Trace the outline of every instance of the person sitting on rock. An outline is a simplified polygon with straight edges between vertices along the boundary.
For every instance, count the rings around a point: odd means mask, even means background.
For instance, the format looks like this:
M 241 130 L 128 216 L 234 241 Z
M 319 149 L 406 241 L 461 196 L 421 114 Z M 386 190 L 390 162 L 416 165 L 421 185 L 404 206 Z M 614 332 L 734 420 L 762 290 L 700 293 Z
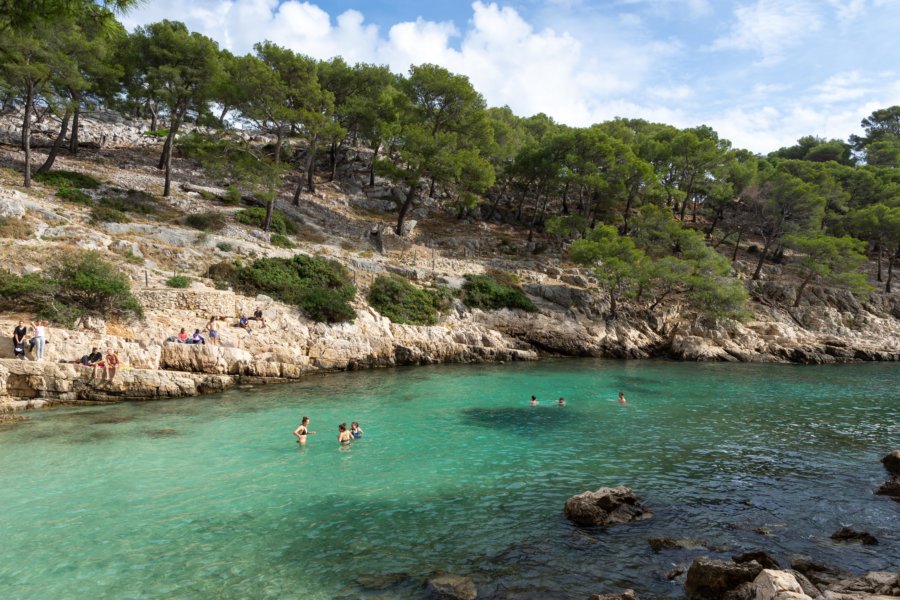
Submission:
M 196 329 L 189 343 L 196 344 L 206 344 L 205 340 L 201 334 L 199 329 Z
M 17 327 L 14 328 L 13 339 L 14 355 L 16 359 L 25 360 L 25 338 L 27 334 L 27 328 L 25 325 L 24 321 L 20 320 Z
M 103 380 L 109 383 L 112 382 L 116 374 L 120 363 L 117 354 L 112 349 L 108 348 L 105 361 L 105 370 Z
M 188 343 L 188 340 L 189 336 L 186 331 L 185 328 L 181 328 L 181 329 L 177 336 L 179 342 L 182 343 Z
M 252 330 L 249 325 L 249 318 L 246 317 L 244 313 L 241 313 L 239 318 L 238 325 L 240 328 L 245 329 L 248 333 L 253 331 Z
M 256 307 L 253 315 L 252 320 L 259 322 L 261 327 L 266 327 L 266 322 L 264 317 L 263 312 L 260 307 Z
M 77 360 L 71 362 L 84 366 L 88 366 L 92 367 L 96 363 L 102 360 L 102 353 L 100 353 L 97 347 L 93 347 L 90 353 L 81 357 L 81 358 Z

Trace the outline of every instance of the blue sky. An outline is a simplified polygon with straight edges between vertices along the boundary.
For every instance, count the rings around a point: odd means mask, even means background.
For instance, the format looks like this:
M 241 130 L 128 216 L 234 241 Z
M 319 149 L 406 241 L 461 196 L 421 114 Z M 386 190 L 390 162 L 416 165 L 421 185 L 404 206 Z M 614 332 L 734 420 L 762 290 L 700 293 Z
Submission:
M 737 146 L 764 153 L 792 143 L 803 134 L 842 139 L 859 131 L 859 121 L 876 109 L 900 103 L 900 0 L 530 0 L 455 2 L 320 0 L 149 0 L 123 19 L 128 28 L 165 18 L 181 20 L 238 54 L 250 51 L 254 42 L 267 39 L 320 59 L 342 54 L 350 62 L 364 61 L 388 65 L 402 73 L 411 65 L 431 61 L 468 76 L 490 105 L 508 105 L 520 116 L 543 112 L 564 123 L 581 126 L 619 116 L 643 118 L 685 127 L 708 123 Z

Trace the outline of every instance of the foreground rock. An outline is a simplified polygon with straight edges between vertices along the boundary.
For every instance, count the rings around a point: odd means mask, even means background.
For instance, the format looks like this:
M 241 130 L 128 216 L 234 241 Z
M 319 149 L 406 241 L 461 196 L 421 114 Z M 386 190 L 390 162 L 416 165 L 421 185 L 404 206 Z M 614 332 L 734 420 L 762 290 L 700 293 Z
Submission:
M 478 595 L 476 586 L 470 577 L 447 573 L 437 573 L 429 577 L 426 583 L 426 589 L 430 597 L 440 600 L 475 600 Z
M 594 492 L 587 491 L 569 498 L 565 504 L 565 517 L 579 526 L 606 526 L 651 518 L 653 513 L 641 504 L 635 494 L 627 486 L 619 486 L 614 488 L 602 488 Z
M 685 583 L 685 591 L 690 600 L 722 600 L 727 594 L 743 584 L 752 582 L 763 570 L 762 565 L 755 561 L 740 564 L 706 557 L 702 557 L 694 560 L 689 569 Z
M 765 569 L 753 580 L 752 585 L 755 595 L 755 600 L 780 600 L 797 599 L 797 600 L 809 598 L 804 592 L 800 584 L 792 574 L 786 571 Z

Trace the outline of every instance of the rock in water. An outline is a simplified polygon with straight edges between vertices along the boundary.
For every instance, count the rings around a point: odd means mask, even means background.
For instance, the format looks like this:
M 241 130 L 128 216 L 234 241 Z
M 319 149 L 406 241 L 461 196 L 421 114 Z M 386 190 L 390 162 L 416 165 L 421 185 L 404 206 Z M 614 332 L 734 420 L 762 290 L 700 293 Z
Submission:
M 596 594 L 588 597 L 588 600 L 639 600 L 633 589 L 626 589 L 620 594 Z
M 884 482 L 875 492 L 876 495 L 884 495 L 890 497 L 896 501 L 900 501 L 900 477 Z
M 775 570 L 781 569 L 779 563 L 769 554 L 763 550 L 752 550 L 738 555 L 732 556 L 732 560 L 736 563 L 746 563 L 754 560 L 763 566 L 764 569 Z
M 651 518 L 652 512 L 641 505 L 634 493 L 627 486 L 620 486 L 613 488 L 602 488 L 594 492 L 589 491 L 573 496 L 566 501 L 565 508 L 565 517 L 579 526 L 604 526 Z
M 437 573 L 429 577 L 425 584 L 430 597 L 440 600 L 475 600 L 477 597 L 477 589 L 474 583 L 470 577 L 447 573 Z
M 839 541 L 859 541 L 864 545 L 878 545 L 878 540 L 873 536 L 866 532 L 859 532 L 849 528 L 844 527 L 830 535 L 832 539 Z
M 900 450 L 895 450 L 882 458 L 881 461 L 885 467 L 892 476 L 900 477 Z
M 685 591 L 690 600 L 721 600 L 730 591 L 734 590 L 744 583 L 752 582 L 763 570 L 763 566 L 754 561 L 740 564 L 702 557 L 694 560 L 689 569 L 685 583 Z

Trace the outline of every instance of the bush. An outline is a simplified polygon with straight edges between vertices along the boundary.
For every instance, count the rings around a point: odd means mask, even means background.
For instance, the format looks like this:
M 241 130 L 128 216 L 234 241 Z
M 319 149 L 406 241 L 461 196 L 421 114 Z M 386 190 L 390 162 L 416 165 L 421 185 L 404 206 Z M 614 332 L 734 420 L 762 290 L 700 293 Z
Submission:
M 95 189 L 101 185 L 100 181 L 90 175 L 69 171 L 52 171 L 43 173 L 37 173 L 32 177 L 35 181 L 60 188 Z
M 530 312 L 536 311 L 536 306 L 521 289 L 509 273 L 493 272 L 488 274 L 478 275 L 469 274 L 465 276 L 466 281 L 463 286 L 463 303 L 472 308 L 480 308 L 486 310 L 497 310 L 505 308 L 524 310 Z
M 67 187 L 60 187 L 55 195 L 55 196 L 67 201 L 79 204 L 88 205 L 93 205 L 93 201 L 91 197 L 80 189 Z
M 353 321 L 355 312 L 350 303 L 355 296 L 356 290 L 352 283 L 349 272 L 337 262 L 323 258 L 297 255 L 290 259 L 266 258 L 258 259 L 248 266 L 226 262 L 210 266 L 209 274 L 217 286 L 229 284 L 240 292 L 250 295 L 265 294 L 284 302 L 297 305 L 313 320 L 327 322 Z
M 227 224 L 225 216 L 221 213 L 216 211 L 208 211 L 203 213 L 188 215 L 185 219 L 185 223 L 191 227 L 205 232 L 218 231 L 224 228 Z
M 236 185 L 232 184 L 227 187 L 224 195 L 222 198 L 222 202 L 227 205 L 236 206 L 240 204 L 242 199 L 242 195 L 240 189 Z
M 191 279 L 189 277 L 182 275 L 176 275 L 171 277 L 166 280 L 166 285 L 173 288 L 186 288 L 190 287 L 191 283 Z
M 131 293 L 128 277 L 102 258 L 95 251 L 67 255 L 57 264 L 52 266 L 47 273 L 36 273 L 19 276 L 0 271 L 0 310 L 32 310 L 41 317 L 70 325 L 83 314 L 127 316 L 142 316 L 142 308 Z
M 106 206 L 96 206 L 92 209 L 91 216 L 91 221 L 95 223 L 113 222 L 118 223 L 128 223 L 130 220 L 126 214 L 116 209 Z
M 216 248 L 224 252 L 231 252 L 234 248 L 232 244 L 226 241 L 221 241 L 216 244 Z
M 273 233 L 270 237 L 270 243 L 274 246 L 282 248 L 295 248 L 296 246 L 289 238 L 283 235 L 277 233 Z
M 369 297 L 370 304 L 383 315 L 387 317 L 394 323 L 424 325 L 432 325 L 437 323 L 438 311 L 446 307 L 449 303 L 449 295 L 446 289 L 428 290 L 416 287 L 404 278 L 394 275 L 376 277 L 372 286 Z
M 134 190 L 130 190 L 123 196 L 105 196 L 99 200 L 100 206 L 123 212 L 147 215 L 155 215 L 159 212 L 157 202 L 151 195 L 141 191 Z
M 281 211 L 275 210 L 272 217 L 270 231 L 283 235 L 289 234 L 296 235 L 299 230 L 295 223 Z M 266 209 L 259 207 L 255 207 L 238 211 L 235 215 L 236 220 L 242 223 L 262 228 L 265 221 Z
M 161 128 L 154 130 L 149 130 L 142 133 L 145 135 L 160 138 L 165 138 L 168 136 L 169 130 L 168 128 Z

